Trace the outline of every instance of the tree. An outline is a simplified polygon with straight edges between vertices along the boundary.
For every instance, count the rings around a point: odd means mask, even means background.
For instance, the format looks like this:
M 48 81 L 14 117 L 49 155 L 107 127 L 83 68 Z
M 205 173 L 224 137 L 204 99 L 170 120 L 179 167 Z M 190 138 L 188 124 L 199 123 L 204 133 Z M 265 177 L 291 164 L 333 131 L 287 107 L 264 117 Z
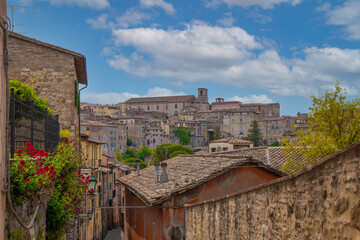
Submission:
M 121 154 L 117 149 L 115 152 L 115 156 L 117 160 L 121 162 L 123 159 Z
M 148 156 L 150 156 L 154 153 L 153 152 L 150 148 L 146 147 L 141 147 L 139 151 L 137 153 L 138 157 L 143 160 L 146 160 L 144 159 Z
M 272 144 L 268 146 L 276 147 L 281 145 L 280 144 L 279 141 L 277 141 Z
M 320 92 L 318 97 L 312 95 L 312 107 L 309 108 L 308 123 L 309 126 L 307 130 L 302 130 L 294 131 L 295 136 L 295 140 L 286 137 L 283 141 L 283 145 L 285 145 L 285 151 L 289 152 L 297 150 L 302 156 L 304 160 L 304 164 L 298 168 L 294 160 L 289 158 L 282 168 L 283 171 L 292 172 L 299 170 L 307 166 L 328 155 L 344 148 L 351 144 L 360 140 L 360 98 L 356 98 L 351 100 L 347 98 L 345 89 L 341 87 L 337 81 L 333 90 L 327 90 Z
M 132 144 L 132 140 L 127 134 L 126 139 L 126 144 L 128 147 L 132 146 L 133 142 Z
M 158 146 L 154 149 L 154 155 L 153 153 L 154 159 L 158 159 L 156 160 L 161 161 L 171 158 L 169 156 L 173 153 L 177 151 L 185 152 L 183 153 L 186 154 L 194 154 L 193 150 L 191 148 L 178 144 L 179 145 L 168 144 L 170 143 L 165 143 Z
M 125 157 L 124 155 L 123 159 L 134 158 L 138 158 L 136 151 L 132 148 L 127 148 L 125 151 Z
M 215 140 L 221 139 L 222 137 L 220 130 L 220 128 L 218 127 L 216 127 L 214 137 Z
M 126 158 L 128 159 L 123 159 L 121 162 L 125 163 L 129 165 L 131 165 L 136 168 L 137 168 L 137 161 L 140 161 L 140 169 L 143 169 L 147 167 L 148 166 L 143 160 L 136 158 Z
M 255 119 L 250 125 L 250 129 L 249 129 L 247 138 L 248 138 L 252 143 L 253 141 L 254 147 L 258 147 L 258 146 L 262 145 L 263 142 L 259 126 L 257 121 Z
M 175 134 L 177 138 L 179 138 L 182 144 L 187 145 L 190 141 L 191 140 L 190 131 L 187 127 L 177 127 L 175 131 Z

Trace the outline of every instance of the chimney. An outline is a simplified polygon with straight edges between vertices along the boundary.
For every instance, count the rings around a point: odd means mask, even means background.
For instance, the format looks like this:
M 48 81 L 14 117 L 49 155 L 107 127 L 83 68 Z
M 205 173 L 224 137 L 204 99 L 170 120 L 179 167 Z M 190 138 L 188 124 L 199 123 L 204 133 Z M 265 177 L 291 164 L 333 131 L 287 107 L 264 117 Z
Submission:
M 168 176 L 166 172 L 167 163 L 163 162 L 161 163 L 162 171 L 160 178 L 160 184 L 168 182 Z
M 137 167 L 137 171 L 138 175 L 137 173 L 138 177 L 140 174 L 139 175 L 140 165 L 140 160 L 136 160 Z
M 154 164 L 156 173 L 156 183 L 157 183 L 161 182 L 159 180 L 159 168 L 160 164 L 157 160 Z

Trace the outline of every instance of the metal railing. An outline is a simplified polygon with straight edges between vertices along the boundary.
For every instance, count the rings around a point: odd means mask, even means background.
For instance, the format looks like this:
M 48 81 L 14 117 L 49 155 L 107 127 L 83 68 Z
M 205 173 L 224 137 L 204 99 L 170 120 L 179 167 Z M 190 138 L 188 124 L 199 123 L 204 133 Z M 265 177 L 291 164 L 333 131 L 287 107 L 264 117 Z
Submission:
M 52 117 L 47 111 L 47 109 L 44 110 L 33 104 L 33 100 L 27 102 L 23 102 L 16 99 L 14 90 L 12 87 L 10 97 L 10 114 L 9 125 L 10 129 L 9 136 L 11 158 L 13 158 L 17 149 L 23 148 L 25 142 L 29 142 L 38 150 L 42 149 L 46 151 L 55 151 L 60 139 L 59 131 L 60 133 L 60 125 L 58 119 L 58 114 L 56 117 Z

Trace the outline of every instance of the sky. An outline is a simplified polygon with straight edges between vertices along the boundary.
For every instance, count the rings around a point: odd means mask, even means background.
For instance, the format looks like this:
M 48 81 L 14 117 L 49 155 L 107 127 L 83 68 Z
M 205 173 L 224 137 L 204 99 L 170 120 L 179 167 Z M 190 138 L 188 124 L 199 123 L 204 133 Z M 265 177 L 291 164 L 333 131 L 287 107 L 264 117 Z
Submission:
M 27 8 L 15 8 L 12 16 L 12 11 L 8 7 L 8 14 L 14 21 L 15 32 L 81 53 L 87 58 L 88 87 L 82 91 L 81 100 L 91 103 L 111 104 L 125 101 L 132 97 L 180 95 L 197 95 L 197 88 L 204 87 L 208 89 L 209 102 L 214 102 L 216 97 L 248 103 L 263 103 L 280 102 L 282 115 L 295 115 L 299 112 L 307 112 L 312 103 L 310 96 L 319 94 L 319 91 L 333 88 L 337 78 L 346 89 L 350 98 L 359 97 L 360 85 L 360 0 L 176 0 L 8 0 L 8 5 L 23 6 Z

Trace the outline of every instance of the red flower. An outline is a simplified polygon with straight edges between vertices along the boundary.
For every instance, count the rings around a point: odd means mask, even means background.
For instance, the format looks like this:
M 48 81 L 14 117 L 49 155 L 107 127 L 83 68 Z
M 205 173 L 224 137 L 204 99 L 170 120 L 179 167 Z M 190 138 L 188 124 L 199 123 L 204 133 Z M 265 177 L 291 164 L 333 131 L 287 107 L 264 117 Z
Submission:
M 28 184 L 29 184 L 30 178 L 28 178 L 23 181 L 26 182 Z
M 92 187 L 89 191 L 89 192 L 91 195 L 94 191 Z
M 31 145 L 30 141 L 29 143 L 28 141 L 25 145 L 25 148 L 29 148 Z
M 44 183 L 40 180 L 38 183 L 40 184 L 40 186 L 44 185 L 42 184 Z
M 49 166 L 47 164 L 44 168 L 45 171 L 49 171 Z
M 47 158 L 48 158 L 48 153 L 46 152 L 41 156 Z
M 40 149 L 42 150 L 39 150 L 38 154 L 42 156 L 44 154 L 44 150 Z
M 19 149 L 17 152 L 17 155 L 21 157 L 22 155 L 23 149 Z
M 20 165 L 18 165 L 18 169 L 21 169 L 23 167 Z
M 25 160 L 21 160 L 20 163 L 21 164 L 19 165 L 26 166 L 26 164 Z
M 50 171 L 53 171 L 54 170 L 54 166 L 50 166 Z

